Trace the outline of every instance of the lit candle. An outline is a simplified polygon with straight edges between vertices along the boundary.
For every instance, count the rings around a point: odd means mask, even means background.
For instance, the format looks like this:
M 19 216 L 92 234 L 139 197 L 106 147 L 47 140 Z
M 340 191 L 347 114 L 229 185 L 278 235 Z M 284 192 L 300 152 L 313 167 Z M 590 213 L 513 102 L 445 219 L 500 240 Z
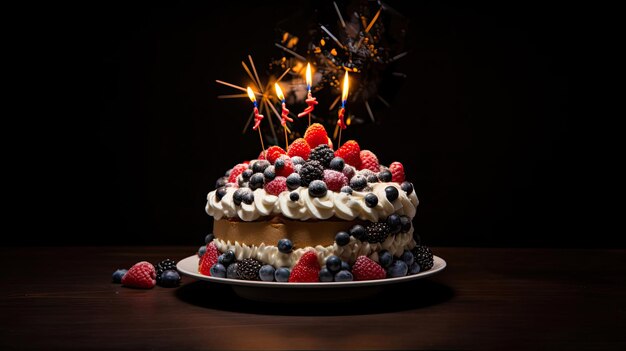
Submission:
M 280 87 L 276 82 L 275 84 L 275 88 L 278 99 L 281 100 L 282 105 L 281 118 L 281 125 L 283 126 L 284 130 L 285 137 L 286 143 L 286 149 L 289 147 L 288 142 L 286 121 L 293 122 L 293 119 L 288 116 L 288 115 L 290 111 L 286 108 L 285 103 L 285 98 L 283 93 Z
M 312 76 L 311 72 L 310 63 L 307 63 L 306 74 L 306 81 L 308 93 L 307 99 L 305 101 L 308 106 L 303 112 L 298 114 L 299 119 L 300 118 L 308 114 L 309 125 L 310 127 L 311 121 L 311 114 L 314 109 L 314 106 L 318 104 L 315 97 L 313 99 L 311 92 L 312 80 Z
M 247 92 L 250 99 L 253 103 L 254 107 L 254 114 L 255 122 L 253 128 L 253 130 L 258 130 L 259 135 L 263 151 L 263 155 L 265 156 L 265 150 L 262 135 L 260 129 L 260 124 L 264 117 L 264 116 L 259 113 L 256 98 L 254 93 L 250 87 L 247 87 Z
M 346 124 L 344 120 L 345 110 L 345 104 L 347 100 L 349 88 L 348 71 L 346 71 L 344 77 L 342 96 L 342 104 L 340 109 L 338 113 L 338 120 L 337 124 L 339 127 L 339 136 L 338 149 L 341 145 L 341 131 L 347 128 Z

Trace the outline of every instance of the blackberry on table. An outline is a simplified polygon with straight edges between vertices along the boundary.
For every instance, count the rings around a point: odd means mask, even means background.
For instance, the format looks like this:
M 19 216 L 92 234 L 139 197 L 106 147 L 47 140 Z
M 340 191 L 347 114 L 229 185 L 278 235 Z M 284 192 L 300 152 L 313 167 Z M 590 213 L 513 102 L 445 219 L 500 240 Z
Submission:
M 166 271 L 169 270 L 176 270 L 176 262 L 173 260 L 169 259 L 165 259 L 160 262 L 155 266 L 156 270 L 156 279 L 157 283 L 161 283 L 162 274 Z
M 320 162 L 313 160 L 309 160 L 304 164 L 300 170 L 299 175 L 300 173 L 301 181 L 302 185 L 307 186 L 314 180 L 323 180 L 323 172 L 324 170 L 322 165 Z
M 309 160 L 319 161 L 323 168 L 329 168 L 331 161 L 335 158 L 334 151 L 327 145 L 321 144 L 323 145 L 319 145 L 312 150 L 310 154 Z
M 415 261 L 420 265 L 422 271 L 428 270 L 432 268 L 434 263 L 432 251 L 428 247 L 424 246 L 417 246 L 411 251 L 415 257 Z
M 384 242 L 389 235 L 391 230 L 388 224 L 384 222 L 380 222 L 376 223 L 373 223 L 367 226 L 366 229 L 365 241 L 372 243 L 380 243 Z
M 239 279 L 246 280 L 260 280 L 259 271 L 262 266 L 261 262 L 253 258 L 247 258 L 238 263 L 237 270 L 237 275 Z

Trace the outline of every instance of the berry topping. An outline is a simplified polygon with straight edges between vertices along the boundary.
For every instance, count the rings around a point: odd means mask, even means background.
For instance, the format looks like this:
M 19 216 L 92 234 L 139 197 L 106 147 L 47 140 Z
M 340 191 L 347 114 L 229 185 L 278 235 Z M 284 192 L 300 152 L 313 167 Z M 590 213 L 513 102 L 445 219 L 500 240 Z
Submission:
M 413 191 L 414 190 L 413 185 L 412 183 L 406 181 L 402 183 L 401 184 L 401 189 L 406 192 L 407 195 L 410 195 Z
M 242 202 L 249 205 L 253 203 L 254 201 L 254 193 L 251 191 L 245 191 L 242 197 Z
M 376 174 L 370 170 L 369 169 L 365 169 L 357 172 L 357 175 L 361 175 L 365 177 L 369 183 L 375 183 L 379 181 L 379 180 Z
M 354 225 L 350 230 L 350 235 L 354 237 L 359 240 L 360 240 L 364 239 L 367 233 L 367 231 L 365 227 L 361 225 L 357 224 L 358 225 Z
M 235 262 L 236 259 L 234 251 L 230 250 L 228 250 L 223 254 L 218 257 L 218 263 L 220 263 L 226 267 L 230 265 L 231 263 Z
M 361 165 L 360 151 L 361 153 L 360 147 L 357 142 L 353 140 L 349 140 L 340 147 L 335 151 L 335 155 L 342 158 L 345 162 L 345 163 L 357 168 L 360 169 Z
M 377 175 L 378 180 L 381 182 L 391 182 L 392 180 L 392 173 L 387 169 L 383 169 L 385 170 L 381 170 Z
M 258 189 L 263 188 L 265 181 L 265 176 L 261 173 L 254 173 L 250 178 L 248 185 L 251 190 L 255 190 Z
M 257 158 L 259 160 L 266 160 L 265 153 L 266 155 L 266 150 L 262 150 L 259 154 Z
M 326 185 L 323 181 L 319 180 L 313 180 L 309 185 L 308 191 L 310 196 L 315 197 L 322 197 L 326 195 L 328 190 Z
M 380 165 L 379 164 L 378 159 L 374 153 L 369 150 L 363 150 L 360 152 L 361 166 L 359 169 L 368 169 L 375 173 L 379 172 Z
M 286 178 L 281 176 L 278 176 L 273 180 L 265 184 L 264 188 L 267 193 L 273 195 L 278 195 L 282 192 L 287 190 Z
M 373 223 L 367 226 L 366 230 L 365 241 L 372 243 L 380 243 L 384 242 L 390 233 L 390 229 L 388 225 L 384 222 L 380 222 L 376 223 Z
M 351 187 L 349 186 L 343 186 L 340 190 L 340 192 L 345 193 L 351 195 L 353 191 Z
M 397 260 L 392 263 L 392 264 L 387 270 L 387 276 L 393 278 L 406 276 L 407 272 L 408 272 L 408 268 L 407 264 L 403 261 L 401 260 Z
M 291 156 L 292 164 L 293 162 L 294 166 L 296 165 L 302 165 L 306 162 L 302 157 L 298 156 L 293 156 L 292 158 Z
M 321 268 L 317 256 L 314 251 L 309 251 L 304 253 L 300 259 L 293 268 L 289 277 L 289 282 L 317 282 L 319 278 L 318 273 Z
M 293 244 L 290 239 L 284 238 L 279 240 L 277 245 L 279 252 L 286 254 L 288 254 L 292 252 L 293 250 Z
M 375 207 L 378 203 L 378 198 L 375 194 L 371 193 L 368 193 L 365 197 L 365 201 L 367 206 L 371 208 Z
M 287 177 L 288 175 L 292 174 L 294 170 L 292 161 L 290 160 L 292 159 L 287 156 L 283 155 L 278 158 L 274 164 L 276 175 L 279 176 Z
M 379 258 L 379 262 L 382 267 L 386 268 L 390 266 L 393 262 L 393 256 L 387 250 L 383 250 L 378 253 Z
M 155 266 L 156 274 L 156 280 L 157 284 L 161 285 L 161 281 L 162 275 L 165 271 L 170 270 L 176 270 L 176 262 L 173 260 L 169 259 L 165 259 L 160 262 Z
M 411 266 L 415 261 L 415 257 L 412 252 L 408 250 L 404 250 L 403 255 L 402 253 L 401 258 L 407 265 L 407 266 Z
M 199 258 L 203 258 L 202 257 L 206 252 L 206 245 L 202 245 L 204 246 L 199 247 L 197 254 Z
M 212 277 L 223 278 L 227 277 L 226 276 L 227 271 L 225 266 L 224 265 L 220 263 L 216 263 L 210 268 L 210 272 Z
M 293 173 L 286 177 L 286 183 L 289 190 L 294 190 L 300 186 L 302 182 L 301 181 L 301 176 L 297 173 Z
M 291 192 L 289 196 L 290 196 L 290 200 L 295 202 L 296 201 L 300 200 L 298 199 L 300 198 L 298 193 L 296 192 Z
M 300 157 L 304 160 L 308 160 L 310 152 L 311 152 L 311 148 L 308 143 L 304 138 L 298 138 L 291 143 L 288 148 L 287 155 L 291 157 Z
M 202 257 L 200 261 L 199 272 L 204 275 L 211 276 L 210 269 L 212 266 L 218 262 L 219 252 L 215 244 L 212 242 L 206 246 L 206 252 Z
M 334 170 L 327 169 L 323 171 L 324 176 L 323 180 L 329 190 L 339 192 L 344 185 L 345 187 L 348 183 L 348 179 L 343 173 Z
M 252 169 L 247 169 L 241 173 L 242 178 L 245 182 L 249 181 L 250 178 L 253 173 L 254 173 Z
M 335 282 L 346 282 L 353 281 L 353 276 L 351 272 L 347 270 L 341 270 L 334 276 Z
M 410 274 L 411 275 L 419 273 L 421 271 L 421 267 L 417 262 L 413 262 L 413 263 L 410 267 L 409 265 L 408 274 Z
M 326 260 L 326 268 L 331 272 L 335 273 L 341 270 L 341 265 L 342 261 L 341 260 L 338 256 L 332 255 L 333 256 L 329 256 Z
M 177 270 L 167 270 L 162 273 L 161 278 L 159 285 L 163 287 L 175 287 L 179 285 L 181 281 L 181 277 Z
M 112 276 L 112 282 L 115 283 L 121 283 L 123 276 L 129 271 L 125 269 L 119 269 L 115 271 Z
M 156 272 L 154 267 L 150 262 L 142 261 L 132 266 L 128 271 L 122 278 L 121 282 L 124 286 L 138 288 L 148 289 L 153 288 L 156 284 Z
M 402 228 L 402 225 L 400 216 L 396 214 L 392 214 L 388 216 L 386 221 L 388 225 L 390 228 L 390 233 L 392 234 L 396 234 L 400 232 Z
M 355 168 L 351 166 L 346 164 L 343 169 L 342 172 L 348 179 L 350 179 L 355 176 L 356 172 L 356 170 Z
M 238 263 L 235 262 L 235 263 L 230 264 L 227 268 L 226 273 L 226 277 L 230 279 L 239 279 L 239 277 L 237 275 Z
M 415 258 L 415 262 L 417 262 L 420 266 L 422 271 L 428 270 L 432 268 L 434 263 L 432 251 L 428 247 L 424 246 L 416 246 L 412 251 Z
M 278 282 L 289 282 L 290 272 L 289 268 L 285 267 L 281 267 L 281 268 L 276 269 L 274 276 L 275 280 Z
M 276 176 L 275 168 L 274 166 L 270 166 L 266 168 L 263 173 L 266 182 L 272 181 Z
M 266 168 L 270 166 L 270 164 L 268 161 L 264 160 L 259 160 L 255 162 L 254 162 L 252 166 L 252 169 L 253 173 L 262 173 Z
M 241 174 L 246 170 L 248 169 L 248 164 L 241 163 L 241 164 L 236 165 L 231 171 L 227 182 L 234 183 L 237 181 L 237 177 Z
M 350 266 L 346 261 L 342 261 L 341 268 L 342 266 L 341 270 L 346 270 L 351 271 L 351 267 Z
M 219 202 L 225 195 L 226 195 L 227 191 L 226 187 L 221 187 L 216 190 L 216 196 Z
M 216 182 L 216 188 L 224 187 L 228 182 L 228 177 L 220 177 Z
M 363 190 L 367 185 L 367 179 L 362 175 L 356 175 L 351 179 L 350 180 L 350 187 L 355 190 L 358 191 Z
M 366 256 L 359 256 L 354 264 L 352 268 L 352 273 L 355 280 L 370 280 L 383 279 L 386 277 L 386 273 L 384 269 L 377 263 Z
M 385 188 L 385 192 L 387 199 L 391 202 L 395 201 L 398 198 L 399 194 L 399 193 L 396 187 L 392 186 L 389 186 Z
M 239 279 L 246 280 L 260 280 L 259 271 L 262 266 L 261 262 L 253 258 L 247 258 L 242 260 L 242 261 L 238 263 L 237 272 Z
M 350 241 L 350 234 L 344 231 L 340 231 L 342 232 L 338 232 L 335 237 L 335 242 L 336 242 L 338 246 L 343 246 L 347 245 Z
M 214 234 L 210 233 L 205 236 L 205 244 L 209 244 L 210 243 L 215 239 Z
M 259 272 L 259 276 L 262 281 L 266 281 L 270 282 L 274 280 L 275 270 L 273 266 L 269 265 L 264 265 L 260 268 Z
M 322 282 L 332 282 L 334 279 L 333 273 L 330 272 L 326 267 L 322 267 L 318 274 L 319 281 Z
M 309 126 L 306 131 L 304 137 L 311 149 L 321 144 L 327 145 L 329 139 L 327 133 L 325 129 L 322 125 L 318 123 L 314 123 Z
M 394 182 L 401 183 L 405 181 L 405 176 L 404 169 L 403 165 L 399 162 L 393 162 L 389 167 L 389 169 L 392 174 L 392 181 Z
M 411 219 L 407 216 L 403 216 L 400 218 L 401 224 L 401 231 L 404 232 L 408 232 L 411 228 Z
M 314 161 L 310 160 L 305 163 L 300 170 L 299 173 L 301 177 L 301 181 L 303 186 L 308 186 L 311 182 L 315 180 L 319 180 L 323 179 L 323 172 L 324 170 L 322 165 L 318 161 Z
M 240 206 L 242 201 L 243 201 L 244 195 L 245 195 L 252 192 L 251 191 L 249 188 L 238 188 L 233 194 L 233 201 L 236 206 Z
M 342 172 L 345 167 L 345 163 L 343 159 L 340 157 L 334 157 L 331 161 L 329 165 L 329 168 L 337 171 Z
M 285 150 L 278 146 L 271 146 L 266 150 L 267 154 L 266 155 L 266 159 L 272 164 L 274 164 L 276 160 L 277 159 L 282 155 L 286 155 L 286 154 Z
M 331 162 L 335 156 L 333 150 L 327 145 L 319 145 L 313 149 L 310 154 L 309 160 L 319 161 L 324 168 L 328 168 Z

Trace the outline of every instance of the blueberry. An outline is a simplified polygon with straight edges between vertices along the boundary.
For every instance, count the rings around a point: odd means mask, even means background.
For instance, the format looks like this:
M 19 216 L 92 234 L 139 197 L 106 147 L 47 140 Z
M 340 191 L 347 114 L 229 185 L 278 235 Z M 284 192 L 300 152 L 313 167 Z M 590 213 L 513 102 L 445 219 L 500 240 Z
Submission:
M 407 195 L 409 195 L 413 192 L 414 188 L 413 189 L 413 184 L 407 181 L 404 181 L 401 185 L 401 189 L 406 192 Z
M 385 188 L 385 191 L 387 199 L 391 202 L 395 201 L 398 198 L 399 194 L 399 193 L 396 187 L 392 186 L 389 186 Z
M 260 269 L 259 271 L 259 275 L 261 280 L 270 282 L 274 280 L 275 270 L 273 266 L 269 265 L 263 265 Z
M 273 180 L 276 177 L 275 168 L 274 166 L 268 166 L 264 171 L 263 173 L 266 181 L 269 182 Z
M 329 166 L 330 169 L 335 170 L 341 172 L 343 171 L 345 164 L 344 160 L 340 157 L 336 157 L 332 159 Z
M 401 259 L 408 265 L 406 266 L 410 266 L 415 262 L 415 258 L 412 252 L 408 250 L 404 250 L 403 255 L 402 253 Z
M 291 160 L 294 165 L 302 165 L 306 162 L 302 157 L 298 156 L 295 156 L 291 157 Z
M 357 175 L 351 178 L 350 181 L 350 187 L 355 190 L 359 191 L 363 189 L 367 186 L 367 179 L 362 175 Z
M 250 191 L 246 192 L 245 192 L 242 198 L 242 200 L 244 203 L 249 205 L 253 203 L 254 201 L 254 193 Z
M 350 234 L 344 231 L 340 231 L 342 232 L 338 232 L 335 237 L 335 240 L 338 246 L 343 246 L 347 245 L 350 241 Z
M 348 262 L 344 261 L 342 261 L 341 266 L 341 270 L 344 270 L 351 271 L 351 268 Z
M 227 268 L 226 277 L 230 279 L 238 279 L 237 271 L 238 265 L 238 263 L 231 263 Z
M 198 249 L 198 257 L 200 258 L 205 254 L 206 250 L 206 245 L 202 246 Z
M 279 268 L 275 271 L 275 280 L 278 282 L 288 282 L 290 274 L 290 272 L 289 268 L 283 267 Z
M 318 274 L 319 280 L 321 282 L 332 282 L 334 278 L 332 273 L 325 267 L 322 267 Z
M 365 197 L 365 201 L 367 206 L 371 208 L 375 207 L 378 203 L 378 198 L 375 194 L 371 193 L 368 193 Z
M 205 244 L 208 244 L 213 241 L 215 237 L 214 238 L 214 234 L 210 233 L 205 236 Z
M 392 180 L 392 174 L 389 170 L 385 169 L 386 170 L 381 171 L 377 174 L 377 178 L 382 182 L 391 182 Z
M 222 201 L 221 200 L 227 193 L 227 188 L 223 186 L 216 190 L 216 196 L 218 201 Z
M 392 214 L 387 217 L 387 223 L 390 228 L 391 232 L 391 234 L 395 234 L 399 233 L 402 228 L 401 219 L 399 215 L 395 214 Z
M 364 226 L 356 224 L 358 225 L 354 225 L 350 230 L 350 235 L 360 240 L 366 236 L 366 230 Z
M 367 177 L 367 181 L 370 183 L 377 183 L 379 180 L 375 174 L 369 174 Z
M 228 266 L 235 261 L 235 253 L 231 250 L 229 250 L 224 253 L 225 254 L 219 255 L 223 257 L 222 262 L 219 262 L 219 257 L 217 261 L 225 266 Z
M 295 202 L 296 201 L 300 200 L 298 199 L 300 198 L 298 193 L 296 192 L 291 192 L 289 196 L 290 196 L 290 200 Z
M 411 227 L 411 219 L 407 216 L 401 216 L 400 221 L 401 219 L 401 231 L 405 233 L 410 231 Z
M 415 262 L 409 267 L 408 272 L 410 274 L 416 274 L 420 272 L 421 270 L 421 269 L 420 265 L 416 262 Z
M 291 173 L 286 179 L 286 183 L 289 190 L 294 190 L 300 186 L 301 184 L 301 178 L 299 174 L 297 173 Z
M 223 264 L 217 263 L 210 268 L 210 273 L 212 277 L 225 278 L 226 276 L 226 269 Z
M 247 182 L 250 178 L 254 172 L 250 169 L 247 169 L 241 173 L 242 179 Z
M 382 267 L 385 268 L 389 267 L 393 262 L 393 257 L 388 251 L 384 250 L 378 253 L 379 257 L 379 262 Z
M 387 270 L 387 276 L 393 278 L 406 276 L 406 275 L 408 271 L 408 267 L 406 263 L 401 260 L 397 260 L 393 262 L 393 263 Z
M 285 238 L 279 240 L 277 245 L 279 252 L 286 254 L 288 254 L 292 252 L 293 248 L 293 244 L 291 241 L 291 240 Z
M 278 171 L 282 170 L 285 166 L 285 162 L 284 158 L 279 158 L 275 161 L 274 166 L 276 171 Z
M 240 206 L 243 199 L 243 195 L 247 192 L 245 188 L 240 188 L 236 190 L 233 195 L 233 201 L 236 206 Z
M 330 256 L 326 259 L 326 268 L 331 272 L 338 272 L 341 268 L 341 262 L 342 262 L 340 258 L 334 255 Z
M 264 174 L 260 173 L 254 173 L 250 178 L 248 185 L 252 191 L 253 190 L 263 188 L 265 180 Z
M 346 270 L 340 270 L 335 276 L 335 282 L 346 282 L 351 281 L 353 280 L 353 276 L 351 272 Z
M 259 160 L 255 162 L 254 162 L 252 166 L 253 173 L 262 173 L 269 165 L 270 167 L 270 162 L 266 160 Z
M 121 283 L 121 281 L 123 277 L 128 271 L 127 269 L 118 269 L 113 273 L 112 278 L 113 283 Z
M 225 267 L 228 265 L 224 264 L 223 259 L 224 261 L 224 254 L 220 254 L 218 257 L 218 261 L 217 262 L 225 266 Z
M 228 181 L 228 178 L 226 177 L 220 177 L 216 182 L 216 186 L 214 187 L 219 188 L 225 186 Z
M 326 185 L 323 181 L 319 180 L 313 180 L 309 185 L 309 195 L 313 197 L 322 197 L 326 195 L 327 193 L 327 187 Z
M 349 186 L 343 186 L 340 190 L 340 192 L 349 194 L 350 195 L 351 195 L 353 191 L 351 187 Z
M 165 287 L 175 287 L 179 285 L 181 280 L 180 274 L 175 270 L 165 270 L 161 275 L 160 286 Z

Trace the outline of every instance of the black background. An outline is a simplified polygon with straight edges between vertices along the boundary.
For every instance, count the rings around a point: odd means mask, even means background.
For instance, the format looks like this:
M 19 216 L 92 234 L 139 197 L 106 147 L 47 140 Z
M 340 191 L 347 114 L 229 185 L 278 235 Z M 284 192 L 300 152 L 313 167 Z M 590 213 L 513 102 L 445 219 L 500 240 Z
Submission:
M 23 10 L 24 20 L 16 22 L 10 41 L 14 63 L 8 71 L 17 78 L 12 94 L 20 112 L 6 126 L 5 133 L 17 135 L 5 148 L 12 178 L 8 191 L 16 195 L 8 213 L 20 226 L 7 239 L 7 244 L 200 244 L 213 223 L 204 211 L 206 194 L 213 189 L 215 180 L 232 165 L 259 153 L 258 138 L 253 134 L 240 134 L 251 105 L 245 100 L 217 100 L 216 95 L 234 92 L 215 83 L 216 78 L 242 85 L 248 84 L 240 63 L 251 53 L 260 67 L 281 53 L 273 46 L 276 24 L 298 10 L 310 10 L 314 5 L 295 1 L 179 3 L 167 5 L 96 4 Z M 596 53 L 587 32 L 597 20 L 583 8 L 514 2 L 486 5 L 454 5 L 437 2 L 393 2 L 389 3 L 411 19 L 408 40 L 410 54 L 399 63 L 399 70 L 409 75 L 387 108 L 375 111 L 382 123 L 349 128 L 346 137 L 357 139 L 363 148 L 372 149 L 384 163 L 402 161 L 421 201 L 414 223 L 427 246 L 481 246 L 604 247 L 623 246 L 625 241 L 596 216 L 604 202 L 593 200 L 603 185 L 588 177 L 597 165 L 590 149 L 592 119 L 581 121 L 588 101 L 579 99 L 576 93 Z

